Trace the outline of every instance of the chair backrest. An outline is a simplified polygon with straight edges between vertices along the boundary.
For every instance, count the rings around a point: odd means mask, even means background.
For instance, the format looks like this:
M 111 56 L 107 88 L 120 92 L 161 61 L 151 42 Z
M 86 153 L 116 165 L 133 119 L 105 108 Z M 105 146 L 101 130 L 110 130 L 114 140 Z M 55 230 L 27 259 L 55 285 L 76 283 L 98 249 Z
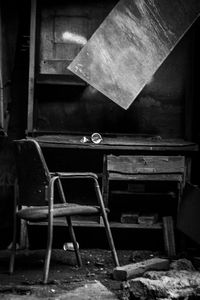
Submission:
M 33 205 L 45 205 L 45 186 L 48 185 L 50 178 L 50 174 L 47 166 L 41 149 L 37 141 L 30 139 L 23 139 L 21 140 L 16 140 L 15 143 L 16 148 L 15 148 L 17 172 L 19 192 L 19 204 L 28 206 Z

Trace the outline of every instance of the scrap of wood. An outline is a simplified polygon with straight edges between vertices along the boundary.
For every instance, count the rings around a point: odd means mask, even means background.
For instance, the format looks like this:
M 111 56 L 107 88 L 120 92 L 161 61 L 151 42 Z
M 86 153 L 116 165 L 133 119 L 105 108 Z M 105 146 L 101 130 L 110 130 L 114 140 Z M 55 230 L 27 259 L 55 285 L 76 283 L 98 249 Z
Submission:
M 145 261 L 140 262 L 117 267 L 113 270 L 113 277 L 115 280 L 124 281 L 133 278 L 141 276 L 147 271 L 150 270 L 165 270 L 169 269 L 169 260 L 155 257 L 155 258 L 145 260 Z
M 158 219 L 158 214 L 156 213 L 152 214 L 148 214 L 140 215 L 138 219 L 138 223 L 141 224 L 152 225 L 156 223 Z
M 138 222 L 139 213 L 133 213 L 129 212 L 131 213 L 122 213 L 121 217 L 120 221 L 121 219 L 121 223 L 133 224 L 137 224 Z
M 72 62 L 67 68 L 126 110 L 135 99 L 146 84 L 151 81 L 153 75 L 171 52 L 182 37 L 184 35 L 200 14 L 200 0 L 164 0 L 160 1 L 150 0 L 121 0 L 116 5 Z
M 163 219 L 163 229 L 164 239 L 165 249 L 169 257 L 172 257 L 176 255 L 175 234 L 174 236 L 174 224 L 172 216 L 164 216 Z

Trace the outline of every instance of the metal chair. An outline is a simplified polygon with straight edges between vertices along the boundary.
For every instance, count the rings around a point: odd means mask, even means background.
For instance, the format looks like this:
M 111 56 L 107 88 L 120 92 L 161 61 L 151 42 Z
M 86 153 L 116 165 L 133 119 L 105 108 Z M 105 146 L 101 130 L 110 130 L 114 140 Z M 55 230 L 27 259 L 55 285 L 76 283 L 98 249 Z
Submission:
M 10 260 L 9 272 L 12 274 L 14 270 L 14 266 L 16 250 L 17 228 L 17 219 L 20 219 L 33 222 L 47 221 L 48 227 L 48 231 L 46 253 L 43 278 L 43 283 L 47 283 L 48 279 L 53 237 L 53 218 L 66 217 L 66 225 L 68 225 L 69 232 L 75 251 L 78 266 L 82 265 L 80 253 L 78 248 L 74 231 L 71 220 L 71 216 L 80 215 L 90 216 L 93 215 L 101 215 L 106 232 L 108 241 L 114 261 L 115 266 L 119 265 L 118 259 L 108 221 L 98 181 L 98 178 L 96 174 L 89 172 L 61 172 L 51 173 L 48 168 L 40 146 L 36 140 L 32 139 L 15 140 L 16 150 L 17 176 L 18 180 L 19 198 L 18 196 L 19 201 L 15 200 L 13 235 L 13 239 Z M 93 181 L 97 199 L 97 206 L 75 204 L 75 203 L 66 203 L 65 193 L 61 182 L 69 178 L 74 179 L 86 178 Z M 55 203 L 55 187 L 58 189 L 59 203 Z M 21 209 L 17 208 L 21 205 Z M 22 207 L 26 204 L 26 208 Z

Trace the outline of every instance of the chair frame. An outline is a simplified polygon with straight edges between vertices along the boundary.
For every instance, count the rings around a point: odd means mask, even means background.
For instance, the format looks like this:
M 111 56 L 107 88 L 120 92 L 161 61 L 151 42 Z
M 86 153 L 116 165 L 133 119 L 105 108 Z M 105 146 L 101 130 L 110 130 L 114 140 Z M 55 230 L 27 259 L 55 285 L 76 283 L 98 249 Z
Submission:
M 57 172 L 53 173 L 49 172 L 48 168 L 45 161 L 41 148 L 39 144 L 36 140 L 32 139 L 22 139 L 24 140 L 15 141 L 15 143 L 22 141 L 31 142 L 35 145 L 38 154 L 50 179 L 49 184 L 45 186 L 45 199 L 48 203 L 48 226 L 46 254 L 45 259 L 43 277 L 43 283 L 46 284 L 48 280 L 53 238 L 53 223 L 54 201 L 54 195 L 55 185 L 57 185 L 60 198 L 62 203 L 67 203 L 61 181 L 61 179 L 91 179 L 93 182 L 99 208 L 100 208 L 100 215 L 102 216 L 103 222 L 105 228 L 108 241 L 111 251 L 115 266 L 119 266 L 119 262 L 112 235 L 108 220 L 107 215 L 102 196 L 98 180 L 98 176 L 94 173 L 90 172 Z M 15 195 L 14 205 L 13 228 L 13 240 L 11 250 L 10 262 L 9 267 L 9 272 L 11 275 L 14 271 L 14 267 L 16 252 L 17 228 L 17 195 Z M 68 226 L 70 237 L 72 241 L 74 248 L 78 266 L 80 267 L 82 266 L 82 262 L 79 250 L 77 244 L 76 238 L 72 223 L 71 216 L 66 216 L 66 225 Z

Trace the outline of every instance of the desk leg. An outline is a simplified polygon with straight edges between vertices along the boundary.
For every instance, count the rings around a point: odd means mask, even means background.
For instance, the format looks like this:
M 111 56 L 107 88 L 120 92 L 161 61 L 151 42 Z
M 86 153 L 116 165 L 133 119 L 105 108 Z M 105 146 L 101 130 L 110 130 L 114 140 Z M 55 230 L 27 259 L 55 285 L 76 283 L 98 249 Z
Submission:
M 173 220 L 171 216 L 166 216 L 164 217 L 163 218 L 163 228 L 164 242 L 166 254 L 170 257 L 172 257 L 176 255 L 175 242 L 174 231 L 174 227 Z
M 22 219 L 19 221 L 21 222 L 20 227 L 20 239 L 19 248 L 22 249 L 28 249 L 29 247 L 28 231 L 27 226 L 27 221 Z

